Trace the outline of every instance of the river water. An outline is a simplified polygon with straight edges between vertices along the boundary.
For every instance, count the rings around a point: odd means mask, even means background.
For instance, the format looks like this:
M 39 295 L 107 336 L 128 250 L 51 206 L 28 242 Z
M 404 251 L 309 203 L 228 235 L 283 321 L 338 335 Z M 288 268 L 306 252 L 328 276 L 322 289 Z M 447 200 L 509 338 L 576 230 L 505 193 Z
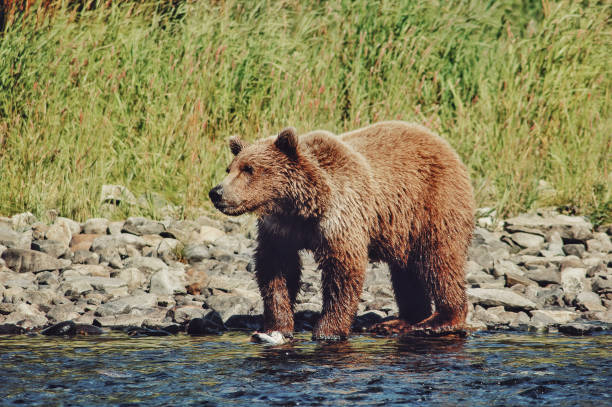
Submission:
M 389 339 L 355 336 L 345 343 L 323 344 L 310 341 L 308 335 L 299 335 L 293 344 L 274 347 L 249 343 L 247 333 L 235 332 L 216 336 L 194 337 L 185 336 L 132 338 L 120 332 L 98 337 L 59 338 L 16 336 L 0 337 L 0 405 L 76 406 L 119 405 L 127 406 L 160 405 L 192 406 L 243 405 L 255 406 L 294 405 L 454 405 L 479 406 L 505 405 L 612 406 L 612 332 L 586 337 L 516 333 L 475 333 L 464 339 Z

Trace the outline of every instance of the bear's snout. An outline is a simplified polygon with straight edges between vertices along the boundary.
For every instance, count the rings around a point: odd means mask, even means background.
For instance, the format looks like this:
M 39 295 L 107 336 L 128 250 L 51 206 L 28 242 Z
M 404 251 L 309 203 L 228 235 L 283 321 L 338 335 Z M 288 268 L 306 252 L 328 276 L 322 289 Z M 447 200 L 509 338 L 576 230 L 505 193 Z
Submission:
M 217 185 L 209 191 L 209 196 L 214 205 L 215 204 L 219 203 L 222 199 L 222 187 L 221 185 Z

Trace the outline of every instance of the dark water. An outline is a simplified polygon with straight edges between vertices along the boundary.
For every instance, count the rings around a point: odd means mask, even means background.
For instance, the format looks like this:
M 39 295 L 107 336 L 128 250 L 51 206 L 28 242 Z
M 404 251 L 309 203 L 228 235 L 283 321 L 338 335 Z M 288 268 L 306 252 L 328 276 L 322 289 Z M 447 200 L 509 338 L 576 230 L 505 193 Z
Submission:
M 463 340 L 427 339 L 398 340 L 355 336 L 343 344 L 320 344 L 309 341 L 305 335 L 295 344 L 278 347 L 250 344 L 246 333 L 232 333 L 219 336 L 193 338 L 183 335 L 159 338 L 132 338 L 122 334 L 93 338 L 0 337 L 0 405 L 75 405 L 84 406 L 107 405 L 192 405 L 203 406 L 226 405 L 368 405 L 544 405 L 563 406 L 586 405 L 601 406 L 612 405 L 612 334 L 601 334 L 589 337 L 570 337 L 558 335 L 487 333 L 475 334 Z

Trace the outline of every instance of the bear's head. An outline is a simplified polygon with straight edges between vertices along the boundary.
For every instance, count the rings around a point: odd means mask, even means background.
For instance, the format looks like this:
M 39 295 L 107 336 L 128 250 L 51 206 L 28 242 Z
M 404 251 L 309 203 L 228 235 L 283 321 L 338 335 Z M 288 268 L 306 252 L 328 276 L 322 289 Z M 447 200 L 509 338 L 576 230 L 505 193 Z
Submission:
M 322 210 L 320 199 L 327 191 L 320 169 L 312 163 L 312 160 L 300 151 L 298 136 L 294 128 L 285 128 L 277 136 L 260 140 L 252 144 L 247 144 L 237 137 L 230 138 L 229 145 L 234 157 L 227 169 L 227 175 L 222 182 L 210 190 L 209 196 L 215 207 L 225 214 L 234 216 L 249 212 L 259 215 L 282 214 L 308 217 L 313 216 Z

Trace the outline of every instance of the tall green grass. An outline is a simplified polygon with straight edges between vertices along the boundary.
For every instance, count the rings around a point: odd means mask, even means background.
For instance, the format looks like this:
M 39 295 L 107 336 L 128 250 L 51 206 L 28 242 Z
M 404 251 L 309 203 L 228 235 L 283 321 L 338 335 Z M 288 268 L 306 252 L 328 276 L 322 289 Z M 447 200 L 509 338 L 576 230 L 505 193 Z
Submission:
M 10 25 L 0 37 L 0 216 L 28 210 L 38 214 L 55 207 L 62 215 L 81 219 L 100 214 L 100 187 L 106 183 L 123 184 L 135 193 L 156 192 L 185 209 L 185 217 L 208 205 L 207 190 L 221 178 L 229 156 L 225 141 L 233 133 L 252 139 L 272 134 L 289 124 L 304 132 L 318 127 L 341 133 L 379 120 L 400 119 L 423 123 L 448 139 L 469 166 L 479 205 L 496 207 L 501 216 L 548 205 L 563 205 L 601 221 L 611 221 L 610 169 L 612 130 L 611 101 L 612 32 L 610 3 L 598 1 L 395 1 L 335 0 L 324 2 L 290 0 L 241 2 L 229 1 L 184 3 L 174 17 L 156 10 L 155 3 L 122 3 L 77 13 L 67 8 L 56 11 L 52 19 L 35 13 Z M 123 207 L 114 216 L 142 213 L 155 216 L 149 208 Z M 542 191 L 540 179 L 550 186 Z

